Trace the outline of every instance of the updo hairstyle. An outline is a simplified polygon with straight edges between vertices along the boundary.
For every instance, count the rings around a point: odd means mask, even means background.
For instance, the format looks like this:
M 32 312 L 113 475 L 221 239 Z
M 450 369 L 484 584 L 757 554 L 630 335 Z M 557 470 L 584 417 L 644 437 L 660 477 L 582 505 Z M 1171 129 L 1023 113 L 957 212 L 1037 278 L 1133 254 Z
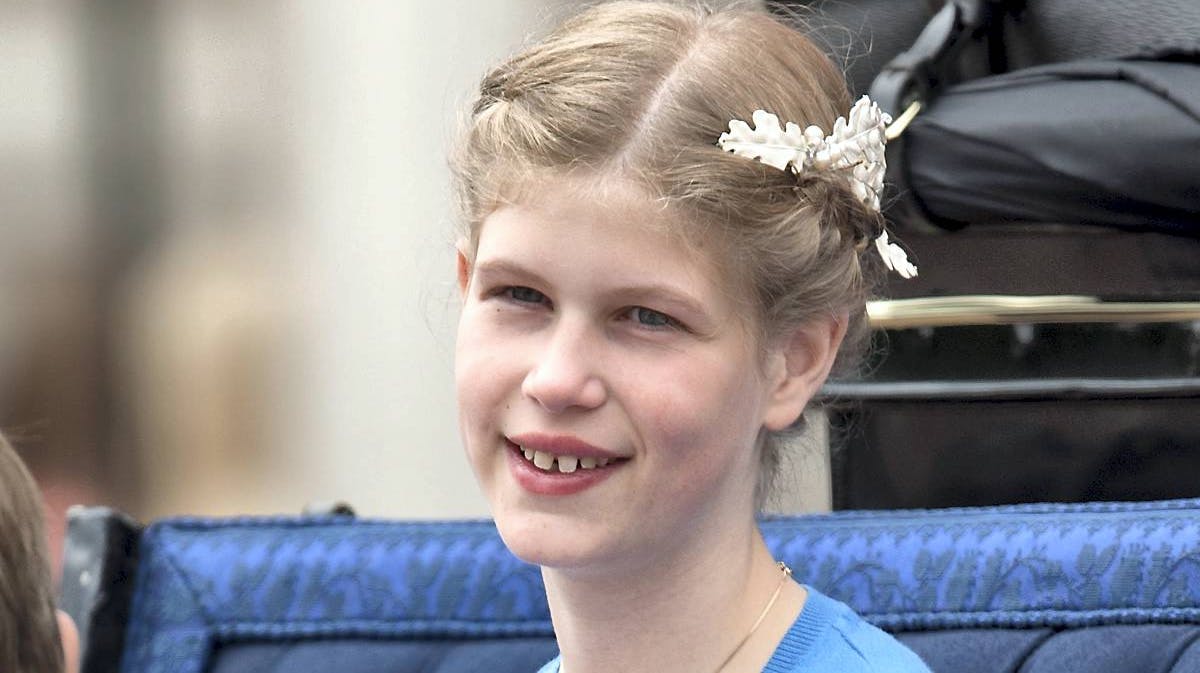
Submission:
M 688 6 L 632 0 L 605 3 L 585 11 L 485 75 L 450 160 L 461 213 L 461 238 L 472 256 L 483 219 L 542 175 L 584 174 L 630 180 L 658 202 L 680 214 L 678 236 L 685 241 L 701 238 L 731 283 L 748 289 L 747 317 L 761 343 L 788 334 L 815 318 L 848 313 L 847 335 L 837 359 L 839 371 L 857 365 L 868 335 L 864 303 L 881 267 L 860 253 L 882 228 L 881 215 L 864 207 L 854 196 L 844 176 L 834 172 L 800 176 L 722 151 L 715 143 L 732 119 L 748 120 L 760 108 L 805 127 L 814 123 L 828 132 L 836 118 L 847 114 L 851 105 L 843 74 L 816 45 L 795 29 L 751 6 L 713 10 L 694 4 Z M 779 463 L 782 436 L 762 436 L 759 505 Z

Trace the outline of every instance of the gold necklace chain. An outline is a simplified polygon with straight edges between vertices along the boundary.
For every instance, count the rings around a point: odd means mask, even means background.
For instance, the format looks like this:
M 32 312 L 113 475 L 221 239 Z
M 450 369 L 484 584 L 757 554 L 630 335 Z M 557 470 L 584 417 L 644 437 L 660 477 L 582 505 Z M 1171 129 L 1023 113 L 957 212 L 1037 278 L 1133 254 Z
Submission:
M 782 561 L 778 561 L 777 564 L 782 574 L 781 578 L 769 600 L 748 632 L 723 662 L 715 669 L 715 673 L 720 673 L 741 649 L 760 626 L 778 599 L 787 580 L 791 577 L 792 573 L 791 569 Z
M 782 576 L 771 597 L 747 633 L 722 663 L 715 669 L 715 673 L 720 673 L 741 649 L 760 626 L 778 599 L 787 581 L 792 575 L 791 569 L 783 561 L 778 561 L 777 565 L 781 572 Z M 564 673 L 561 661 L 557 673 Z

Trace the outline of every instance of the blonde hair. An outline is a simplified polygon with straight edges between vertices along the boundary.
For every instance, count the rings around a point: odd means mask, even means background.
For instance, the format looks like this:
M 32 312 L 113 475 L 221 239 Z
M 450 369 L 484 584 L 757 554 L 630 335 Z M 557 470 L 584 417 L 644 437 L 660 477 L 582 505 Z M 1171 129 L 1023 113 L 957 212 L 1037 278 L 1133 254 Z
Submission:
M 15 451 L 4 437 L 0 435 L 0 670 L 16 673 L 39 673 L 62 670 L 64 665 L 46 546 L 43 508 L 35 483 Z
M 883 226 L 879 215 L 858 203 L 844 177 L 834 174 L 795 175 L 721 151 L 715 143 L 732 118 L 747 120 L 759 108 L 804 126 L 815 124 L 827 130 L 851 105 L 843 74 L 815 44 L 795 29 L 753 7 L 711 8 L 635 0 L 605 3 L 582 12 L 535 45 L 515 55 L 485 76 L 451 160 L 469 255 L 474 251 L 482 221 L 499 205 L 544 172 L 585 172 L 631 180 L 653 198 L 682 214 L 680 237 L 719 242 L 715 260 L 731 279 L 748 289 L 751 324 L 764 339 L 785 335 L 819 317 L 848 314 L 847 337 L 838 358 L 840 369 L 856 363 L 866 339 L 865 302 L 871 285 L 861 251 Z M 778 464 L 781 436 L 763 436 L 759 504 Z

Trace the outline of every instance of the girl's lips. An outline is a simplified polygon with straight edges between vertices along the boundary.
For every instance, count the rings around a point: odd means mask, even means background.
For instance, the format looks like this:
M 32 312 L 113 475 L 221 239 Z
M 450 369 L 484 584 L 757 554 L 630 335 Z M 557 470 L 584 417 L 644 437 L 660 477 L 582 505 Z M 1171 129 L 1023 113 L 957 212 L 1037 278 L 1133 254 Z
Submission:
M 510 470 L 518 484 L 526 490 L 537 495 L 560 496 L 575 494 L 601 483 L 624 465 L 627 460 L 617 460 L 603 467 L 585 468 L 580 467 L 572 472 L 566 473 L 556 470 L 552 471 L 542 470 L 525 458 L 520 446 L 510 440 L 506 440 L 507 448 L 506 454 Z

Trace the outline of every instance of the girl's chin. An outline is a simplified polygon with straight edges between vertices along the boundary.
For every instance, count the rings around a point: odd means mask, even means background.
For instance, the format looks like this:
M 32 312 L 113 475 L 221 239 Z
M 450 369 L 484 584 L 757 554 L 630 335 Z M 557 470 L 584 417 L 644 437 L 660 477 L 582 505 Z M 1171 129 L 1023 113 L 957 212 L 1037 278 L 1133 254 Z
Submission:
M 570 521 L 554 515 L 521 512 L 496 515 L 496 523 L 501 537 L 507 548 L 518 558 L 527 563 L 549 568 L 582 568 L 600 563 L 614 551 L 610 539 L 606 545 L 604 532 L 601 527 L 587 527 L 582 530 L 577 521 Z

